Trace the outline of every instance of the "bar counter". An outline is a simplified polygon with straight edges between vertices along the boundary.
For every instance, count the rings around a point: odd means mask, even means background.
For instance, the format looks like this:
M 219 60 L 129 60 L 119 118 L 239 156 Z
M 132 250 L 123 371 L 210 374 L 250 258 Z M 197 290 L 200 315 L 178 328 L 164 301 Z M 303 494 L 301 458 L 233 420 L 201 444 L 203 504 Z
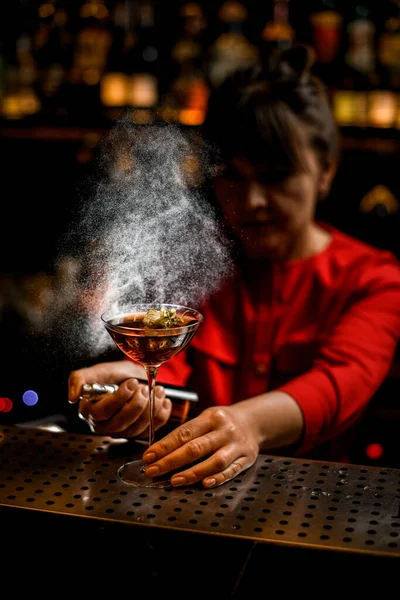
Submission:
M 266 565 L 271 566 L 282 560 L 313 559 L 313 565 L 330 566 L 335 559 L 352 566 L 385 568 L 394 575 L 400 559 L 400 469 L 369 467 L 265 455 L 259 455 L 255 464 L 235 479 L 217 488 L 206 490 L 200 486 L 180 488 L 154 489 L 128 486 L 118 479 L 117 470 L 120 465 L 144 450 L 135 444 L 105 436 L 58 432 L 7 425 L 0 427 L 0 511 L 3 533 L 7 530 L 8 540 L 17 549 L 16 532 L 30 540 L 33 551 L 39 539 L 57 540 L 58 535 L 76 545 L 76 540 L 85 540 L 86 556 L 117 542 L 129 549 L 130 560 L 136 561 L 133 546 L 146 564 L 144 548 L 151 548 L 152 574 L 154 579 L 158 555 L 165 564 L 166 548 L 175 548 L 171 554 L 184 560 L 186 575 L 190 565 L 201 572 L 206 561 L 208 571 L 213 554 L 223 564 L 222 556 L 229 566 L 229 580 L 223 587 L 228 597 L 248 597 Z

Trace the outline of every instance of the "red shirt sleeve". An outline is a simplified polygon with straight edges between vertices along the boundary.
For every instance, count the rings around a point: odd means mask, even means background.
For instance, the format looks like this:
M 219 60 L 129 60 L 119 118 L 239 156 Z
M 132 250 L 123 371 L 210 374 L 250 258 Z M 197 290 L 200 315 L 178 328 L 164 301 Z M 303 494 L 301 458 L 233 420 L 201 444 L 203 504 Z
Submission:
M 362 275 L 353 295 L 354 300 L 348 308 L 323 345 L 310 370 L 278 388 L 294 398 L 302 410 L 305 421 L 305 432 L 302 445 L 295 454 L 304 455 L 315 447 L 340 434 L 357 420 L 365 409 L 369 401 L 386 376 L 390 368 L 400 336 L 400 270 L 394 262 L 379 265 L 372 274 Z M 370 273 L 369 266 L 365 266 L 365 272 Z
M 192 367 L 187 363 L 187 350 L 183 350 L 176 356 L 160 366 L 157 380 L 160 385 L 167 384 L 175 385 L 185 387 L 192 371 Z

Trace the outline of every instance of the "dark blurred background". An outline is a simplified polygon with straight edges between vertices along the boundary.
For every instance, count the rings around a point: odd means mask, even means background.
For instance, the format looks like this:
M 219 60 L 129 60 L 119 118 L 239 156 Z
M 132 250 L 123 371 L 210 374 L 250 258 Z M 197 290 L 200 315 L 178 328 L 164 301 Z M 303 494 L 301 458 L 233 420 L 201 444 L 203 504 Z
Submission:
M 70 290 L 79 269 L 79 245 L 60 261 L 62 240 L 88 193 L 86 183 L 91 176 L 99 142 L 128 108 L 135 122 L 146 124 L 158 119 L 195 129 L 204 121 L 209 92 L 233 69 L 256 60 L 257 56 L 275 46 L 284 47 L 295 41 L 311 44 L 316 52 L 315 71 L 327 85 L 343 141 L 342 162 L 330 196 L 319 208 L 320 218 L 377 247 L 388 249 L 400 257 L 400 0 L 260 0 L 186 2 L 182 0 L 16 0 L 2 5 L 0 25 L 0 102 L 2 177 L 0 256 L 0 329 L 2 350 L 0 401 L 0 422 L 13 423 L 40 420 L 57 421 L 71 428 L 84 426 L 67 402 L 67 379 L 69 371 L 101 358 L 73 352 L 63 341 L 63 329 L 60 322 L 59 337 L 49 336 L 44 317 L 54 304 L 71 310 Z M 397 359 L 391 373 L 373 400 L 370 410 L 358 429 L 351 461 L 360 464 L 400 466 L 400 368 Z

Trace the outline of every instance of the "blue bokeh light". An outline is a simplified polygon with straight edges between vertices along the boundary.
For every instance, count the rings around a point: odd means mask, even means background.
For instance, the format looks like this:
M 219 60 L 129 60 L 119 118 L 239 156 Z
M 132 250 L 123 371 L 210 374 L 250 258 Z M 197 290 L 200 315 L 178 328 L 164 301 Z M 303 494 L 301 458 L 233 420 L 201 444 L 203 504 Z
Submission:
M 22 397 L 24 404 L 28 406 L 32 406 L 36 404 L 37 403 L 39 398 L 37 393 L 32 390 L 28 390 L 23 393 Z

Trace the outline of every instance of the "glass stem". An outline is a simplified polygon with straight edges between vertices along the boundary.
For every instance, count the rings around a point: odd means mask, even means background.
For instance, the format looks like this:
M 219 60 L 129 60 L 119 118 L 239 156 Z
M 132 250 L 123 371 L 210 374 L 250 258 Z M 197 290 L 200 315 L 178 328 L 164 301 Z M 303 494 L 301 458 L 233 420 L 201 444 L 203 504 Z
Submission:
M 146 367 L 146 371 L 148 380 L 149 396 L 149 447 L 154 443 L 155 439 L 154 418 L 155 398 L 156 376 L 157 378 L 158 367 Z

